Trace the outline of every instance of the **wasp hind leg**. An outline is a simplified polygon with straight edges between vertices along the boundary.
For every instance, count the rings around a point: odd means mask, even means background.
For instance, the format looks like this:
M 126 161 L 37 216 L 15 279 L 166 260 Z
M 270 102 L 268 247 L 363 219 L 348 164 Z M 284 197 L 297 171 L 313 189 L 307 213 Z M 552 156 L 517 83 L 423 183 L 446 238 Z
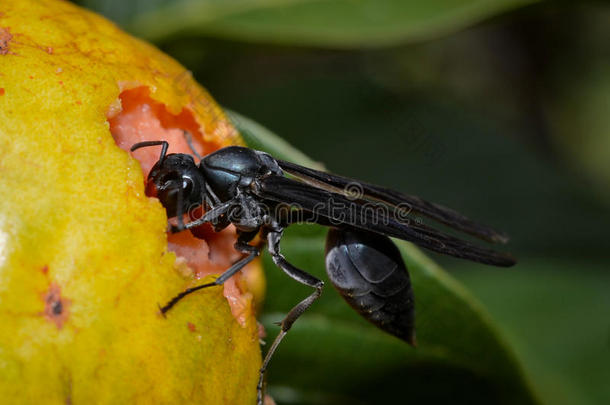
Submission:
M 270 232 L 267 236 L 268 242 L 268 249 L 275 264 L 289 276 L 294 280 L 315 289 L 312 293 L 293 307 L 279 324 L 281 329 L 265 356 L 260 370 L 259 381 L 257 387 L 257 405 L 263 405 L 264 401 L 264 382 L 265 372 L 271 359 L 280 343 L 293 324 L 320 296 L 324 285 L 324 282 L 289 263 L 280 252 L 280 241 L 283 234 L 283 229 L 279 228 Z

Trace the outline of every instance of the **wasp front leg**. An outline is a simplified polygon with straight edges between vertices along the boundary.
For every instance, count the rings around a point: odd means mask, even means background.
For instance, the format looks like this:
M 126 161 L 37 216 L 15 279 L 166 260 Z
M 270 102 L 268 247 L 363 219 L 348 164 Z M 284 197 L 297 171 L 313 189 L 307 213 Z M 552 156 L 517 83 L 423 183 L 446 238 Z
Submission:
M 239 260 L 226 270 L 217 278 L 212 282 L 193 287 L 185 290 L 173 298 L 166 304 L 160 308 L 162 315 L 166 313 L 184 297 L 196 291 L 206 288 L 221 285 L 243 268 L 258 256 L 260 255 L 261 246 L 253 246 L 248 244 L 255 236 L 251 233 L 240 233 L 237 241 L 234 246 L 236 250 L 247 254 L 243 258 Z

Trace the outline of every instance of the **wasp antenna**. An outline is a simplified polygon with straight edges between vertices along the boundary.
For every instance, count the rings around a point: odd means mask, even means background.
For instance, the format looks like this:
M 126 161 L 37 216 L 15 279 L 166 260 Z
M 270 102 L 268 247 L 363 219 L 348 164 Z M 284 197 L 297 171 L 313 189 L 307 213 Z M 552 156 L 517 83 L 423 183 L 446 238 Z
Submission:
M 203 156 L 200 155 L 195 148 L 192 142 L 192 136 L 190 132 L 186 130 L 183 130 L 184 136 L 189 147 L 193 153 L 199 160 L 203 159 Z
M 138 149 L 145 147 L 155 146 L 162 145 L 162 148 L 160 156 L 159 161 L 163 161 L 167 153 L 168 148 L 170 144 L 166 141 L 143 141 L 145 142 L 140 142 L 133 145 L 130 149 L 132 152 Z

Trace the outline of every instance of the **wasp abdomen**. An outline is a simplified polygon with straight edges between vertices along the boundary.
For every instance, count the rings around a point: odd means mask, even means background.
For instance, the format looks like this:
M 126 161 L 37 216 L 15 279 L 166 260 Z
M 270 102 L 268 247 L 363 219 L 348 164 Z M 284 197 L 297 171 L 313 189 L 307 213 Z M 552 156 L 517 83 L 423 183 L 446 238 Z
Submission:
M 409 275 L 398 249 L 388 237 L 382 235 L 359 230 L 331 229 L 328 234 L 326 244 L 326 268 L 329 279 L 348 304 L 365 318 L 380 328 L 414 345 L 415 344 L 414 309 L 414 297 Z

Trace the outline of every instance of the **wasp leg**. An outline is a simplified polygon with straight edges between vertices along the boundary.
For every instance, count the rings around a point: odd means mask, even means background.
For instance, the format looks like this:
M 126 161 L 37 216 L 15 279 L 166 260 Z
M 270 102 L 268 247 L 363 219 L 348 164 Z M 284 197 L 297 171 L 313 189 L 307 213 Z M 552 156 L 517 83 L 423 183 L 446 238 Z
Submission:
M 184 214 L 182 204 L 183 206 L 183 190 L 181 187 L 178 191 L 177 202 L 177 216 L 176 214 L 178 224 L 176 228 L 177 229 L 183 229 L 185 228 L 184 219 Z
M 185 290 L 173 298 L 166 304 L 159 309 L 164 316 L 178 301 L 193 292 L 206 288 L 221 285 L 258 256 L 260 255 L 261 248 L 257 246 L 250 246 L 247 242 L 251 240 L 254 236 L 250 233 L 239 234 L 238 241 L 234 244 L 235 249 L 241 252 L 247 253 L 247 255 L 235 263 L 212 282 L 189 288 Z
M 309 274 L 304 271 L 297 268 L 288 262 L 280 252 L 280 241 L 283 234 L 283 229 L 279 228 L 279 230 L 274 230 L 268 234 L 268 249 L 275 264 L 290 277 L 300 283 L 311 287 L 316 290 L 292 308 L 286 316 L 280 323 L 281 329 L 267 353 L 262 364 L 259 375 L 259 381 L 257 387 L 257 405 L 263 405 L 264 395 L 264 380 L 265 372 L 270 361 L 278 346 L 293 324 L 320 296 L 324 285 L 324 282 Z
M 169 145 L 170 144 L 166 141 L 143 141 L 145 142 L 140 142 L 133 145 L 130 149 L 132 152 L 138 149 L 145 147 L 156 146 L 160 145 L 163 147 L 162 148 L 159 160 L 160 162 L 164 160 L 165 156 L 166 156 Z
M 235 202 L 231 200 L 215 207 L 205 213 L 203 217 L 200 218 L 185 224 L 181 220 L 181 215 L 178 215 L 178 226 L 170 225 L 169 228 L 170 232 L 175 233 L 180 232 L 184 230 L 199 226 L 205 223 L 214 221 L 219 217 L 227 212 Z M 179 211 L 178 214 L 182 214 Z

